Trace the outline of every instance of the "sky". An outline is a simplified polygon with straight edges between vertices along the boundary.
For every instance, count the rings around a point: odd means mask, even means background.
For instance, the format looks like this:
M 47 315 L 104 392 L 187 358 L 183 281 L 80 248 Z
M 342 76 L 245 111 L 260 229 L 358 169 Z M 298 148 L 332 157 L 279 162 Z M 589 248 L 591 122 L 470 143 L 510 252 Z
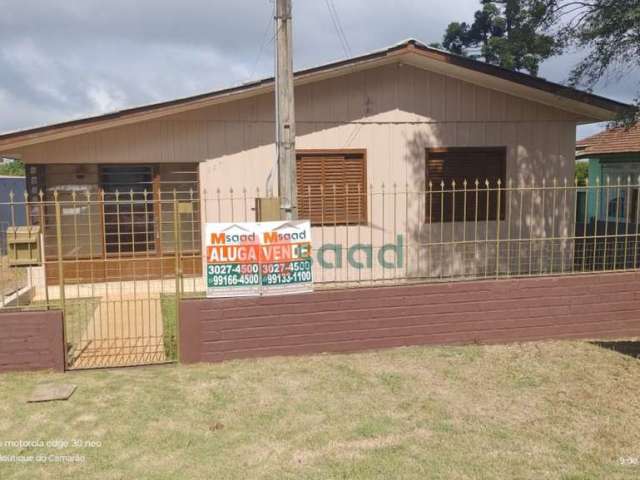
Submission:
M 0 132 L 11 131 L 214 90 L 273 75 L 273 0 L 48 0 L 0 0 Z M 480 0 L 332 0 L 347 40 L 346 48 L 340 41 L 327 7 L 327 0 L 294 0 L 294 65 L 296 69 L 317 65 L 387 47 L 411 37 L 427 43 L 440 41 L 448 22 L 458 20 L 471 20 Z M 594 92 L 621 101 L 632 102 L 640 81 L 640 71 L 596 85 Z M 549 80 L 563 82 L 581 54 L 577 52 L 552 59 L 543 64 L 540 74 Z M 590 125 L 579 129 L 578 138 L 598 131 L 603 125 Z

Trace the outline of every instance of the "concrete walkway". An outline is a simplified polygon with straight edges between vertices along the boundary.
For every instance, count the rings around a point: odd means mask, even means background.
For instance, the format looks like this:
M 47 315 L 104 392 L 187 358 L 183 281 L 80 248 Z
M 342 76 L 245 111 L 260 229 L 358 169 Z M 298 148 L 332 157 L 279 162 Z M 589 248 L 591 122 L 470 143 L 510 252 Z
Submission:
M 160 296 L 156 294 L 144 299 L 119 299 L 115 300 L 99 298 L 93 314 L 80 333 L 70 329 L 66 341 L 74 346 L 70 360 L 70 368 L 87 368 L 146 364 L 166 361 L 163 339 L 163 326 Z

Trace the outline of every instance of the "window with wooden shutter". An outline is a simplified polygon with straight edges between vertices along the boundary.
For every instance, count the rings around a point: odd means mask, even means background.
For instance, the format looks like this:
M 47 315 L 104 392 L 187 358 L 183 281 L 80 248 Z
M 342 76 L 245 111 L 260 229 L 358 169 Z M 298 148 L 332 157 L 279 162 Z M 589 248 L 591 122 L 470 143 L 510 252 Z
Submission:
M 310 219 L 313 225 L 355 224 L 366 223 L 367 219 L 366 172 L 366 155 L 364 151 L 302 151 L 297 153 L 297 171 L 298 213 L 300 219 Z
M 426 150 L 426 222 L 475 221 L 496 220 L 498 216 L 498 199 L 500 204 L 500 220 L 505 218 L 505 197 L 506 147 L 455 147 L 453 148 L 435 148 Z M 466 195 L 463 184 L 467 180 Z M 476 179 L 480 182 L 476 191 Z M 498 178 L 502 187 L 498 190 Z M 451 185 L 455 180 L 455 190 Z M 429 191 L 429 181 L 433 187 Z M 488 179 L 489 187 L 485 184 Z

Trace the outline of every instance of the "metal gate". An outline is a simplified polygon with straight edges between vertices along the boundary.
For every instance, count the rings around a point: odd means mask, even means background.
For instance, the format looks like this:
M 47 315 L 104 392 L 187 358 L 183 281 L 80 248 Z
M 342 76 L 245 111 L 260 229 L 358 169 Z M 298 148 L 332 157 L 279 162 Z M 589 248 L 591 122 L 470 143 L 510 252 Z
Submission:
M 64 314 L 65 341 L 67 346 L 66 366 L 70 369 L 140 365 L 166 362 L 175 360 L 175 334 L 176 310 L 174 306 L 177 300 L 175 292 L 160 294 L 148 292 L 142 295 L 113 291 L 112 285 L 108 285 L 99 292 L 95 290 L 87 296 L 68 300 L 63 306 Z
M 71 369 L 124 366 L 171 362 L 177 360 L 178 302 L 182 295 L 199 295 L 204 289 L 201 277 L 200 210 L 197 193 L 192 190 L 179 192 L 148 191 L 144 188 L 132 188 L 126 193 L 107 189 L 80 195 L 74 191 L 54 191 L 48 199 L 41 191 L 37 200 L 11 201 L 10 206 L 13 212 L 26 212 L 26 227 L 37 232 L 22 264 L 2 266 L 2 273 L 11 276 L 9 283 L 16 286 L 11 296 L 3 289 L 2 301 L 4 307 L 62 309 L 64 313 L 64 329 L 66 349 L 66 368 Z M 148 172 L 141 169 L 131 183 L 144 185 Z M 108 171 L 113 184 L 124 183 L 115 171 Z M 9 228 L 8 239 L 19 238 Z
M 88 196 L 81 202 L 73 192 L 69 198 L 63 199 L 59 193 L 54 194 L 53 205 L 54 222 L 45 221 L 45 252 L 55 234 L 56 255 L 45 255 L 44 268 L 48 294 L 56 294 L 64 311 L 67 369 L 140 365 L 169 362 L 177 360 L 178 302 L 183 293 L 192 294 L 202 291 L 200 245 L 200 220 L 199 205 L 193 191 L 164 194 L 140 189 L 121 194 L 117 189 L 101 191 L 97 199 Z M 115 171 L 110 173 L 114 184 L 124 183 Z M 144 184 L 147 172 L 141 171 L 137 183 Z M 55 224 L 55 229 L 48 228 L 51 223 Z

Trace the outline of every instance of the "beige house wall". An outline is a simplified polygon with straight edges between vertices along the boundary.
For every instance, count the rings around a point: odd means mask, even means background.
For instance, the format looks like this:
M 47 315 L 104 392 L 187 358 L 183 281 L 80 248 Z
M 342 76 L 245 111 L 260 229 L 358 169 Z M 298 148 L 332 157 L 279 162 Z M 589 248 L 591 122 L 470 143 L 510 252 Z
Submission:
M 485 253 L 453 246 L 448 250 L 426 252 L 422 245 L 427 241 L 459 239 L 464 238 L 494 239 L 497 229 L 494 222 L 483 222 L 479 225 L 445 224 L 444 229 L 424 224 L 425 198 L 425 149 L 431 147 L 474 146 L 507 146 L 507 176 L 516 184 L 536 182 L 573 181 L 576 115 L 555 108 L 407 65 L 394 64 L 296 87 L 297 149 L 366 149 L 368 183 L 373 185 L 373 196 L 368 195 L 369 222 L 366 226 L 314 228 L 315 245 L 325 242 L 368 241 L 378 246 L 395 241 L 397 233 L 405 235 L 407 273 L 433 275 L 473 272 L 489 263 L 495 264 L 495 245 L 487 246 Z M 152 121 L 120 127 L 24 148 L 20 153 L 27 164 L 77 163 L 92 164 L 119 163 L 199 163 L 203 221 L 254 221 L 253 198 L 275 189 L 273 96 L 268 94 Z M 517 218 L 511 215 L 501 228 L 502 233 L 509 228 L 526 238 L 572 235 L 573 207 L 557 210 L 554 216 L 548 206 L 542 211 L 542 198 L 522 198 L 524 214 Z M 373 276 L 392 275 L 390 271 L 359 272 L 342 269 L 317 272 L 316 278 L 343 280 Z M 507 212 L 520 212 L 521 198 L 516 194 L 507 196 Z M 560 247 L 570 256 L 569 248 L 564 244 Z M 403 265 L 394 275 L 405 274 Z M 385 196 L 380 194 L 384 182 Z

